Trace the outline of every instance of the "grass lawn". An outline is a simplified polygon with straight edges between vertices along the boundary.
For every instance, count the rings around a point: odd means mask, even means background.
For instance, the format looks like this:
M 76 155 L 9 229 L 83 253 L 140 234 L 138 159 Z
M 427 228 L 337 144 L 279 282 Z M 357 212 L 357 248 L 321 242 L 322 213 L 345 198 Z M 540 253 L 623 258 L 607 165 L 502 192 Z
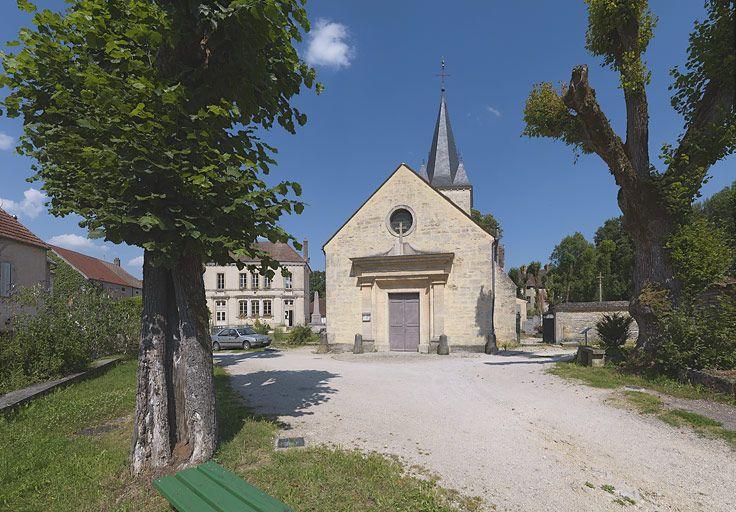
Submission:
M 585 367 L 572 362 L 559 362 L 548 371 L 553 374 L 568 379 L 579 380 L 592 387 L 613 389 L 626 386 L 632 386 L 650 389 L 679 398 L 692 399 L 702 399 L 736 405 L 736 398 L 716 392 L 702 386 L 696 386 L 688 383 L 684 383 L 665 377 L 649 377 L 625 373 L 612 366 L 596 367 Z
M 149 481 L 132 479 L 127 470 L 135 395 L 136 362 L 127 362 L 92 380 L 73 385 L 38 400 L 7 417 L 0 417 L 0 510 L 25 511 L 127 511 L 146 512 L 171 510 L 152 488 Z M 407 476 L 399 463 L 382 455 L 315 447 L 276 452 L 273 443 L 279 427 L 274 422 L 248 414 L 223 369 L 215 370 L 222 443 L 214 459 L 298 511 L 354 511 L 441 512 L 479 510 L 479 500 L 465 498 L 439 487 L 434 481 Z

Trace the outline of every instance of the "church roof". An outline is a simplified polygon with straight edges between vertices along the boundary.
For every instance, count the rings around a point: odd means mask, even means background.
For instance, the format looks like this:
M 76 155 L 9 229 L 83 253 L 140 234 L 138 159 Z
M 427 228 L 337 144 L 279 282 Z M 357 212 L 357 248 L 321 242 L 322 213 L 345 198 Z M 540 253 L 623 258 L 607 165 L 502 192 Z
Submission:
M 466 171 L 459 157 L 451 125 L 447 106 L 446 95 L 443 88 L 441 95 L 440 104 L 436 123 L 427 163 L 424 175 L 421 169 L 419 174 L 434 187 L 455 187 L 470 186 Z

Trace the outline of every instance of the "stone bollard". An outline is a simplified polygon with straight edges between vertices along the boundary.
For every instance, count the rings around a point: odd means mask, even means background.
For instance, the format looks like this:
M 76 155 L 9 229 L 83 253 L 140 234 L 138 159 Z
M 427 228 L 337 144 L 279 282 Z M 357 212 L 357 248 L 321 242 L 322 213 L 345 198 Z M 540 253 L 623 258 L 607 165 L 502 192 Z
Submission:
M 355 354 L 362 354 L 363 352 L 363 342 L 362 335 L 360 334 L 356 334 L 355 337 L 353 352 Z
M 329 346 L 327 336 L 327 334 L 325 330 L 324 330 L 320 332 L 320 340 L 319 344 L 317 348 L 317 353 L 321 354 L 328 353 L 329 351 Z
M 449 355 L 449 346 L 447 336 L 443 334 L 439 338 L 439 342 L 437 350 L 437 354 L 440 355 Z
M 484 349 L 485 354 L 490 354 L 488 355 L 496 354 L 499 352 L 496 341 L 495 334 L 488 334 L 486 337 L 486 343 Z

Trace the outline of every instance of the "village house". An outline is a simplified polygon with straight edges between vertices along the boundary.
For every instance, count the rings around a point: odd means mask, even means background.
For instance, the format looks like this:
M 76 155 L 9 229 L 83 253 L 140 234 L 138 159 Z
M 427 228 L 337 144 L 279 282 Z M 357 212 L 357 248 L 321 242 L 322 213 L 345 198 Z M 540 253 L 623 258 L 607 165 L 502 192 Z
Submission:
M 308 243 L 305 239 L 303 243 L 303 255 L 299 253 L 287 243 L 257 242 L 257 249 L 267 253 L 285 269 L 285 275 L 278 269 L 272 279 L 248 268 L 239 269 L 235 263 L 220 265 L 209 263 L 205 266 L 204 278 L 205 292 L 213 327 L 219 327 L 252 324 L 257 321 L 273 327 L 281 326 L 288 327 L 307 324 L 309 320 L 309 287 L 310 271 L 308 255 Z M 260 261 L 253 259 L 242 259 L 242 264 L 260 266 Z
M 456 147 L 443 88 L 428 160 L 417 172 L 401 163 L 323 246 L 326 259 L 326 309 L 328 342 L 332 344 L 351 344 L 356 334 L 376 350 L 433 352 L 441 335 L 447 335 L 451 350 L 483 351 L 487 344 L 510 342 L 516 339 L 516 287 L 503 270 L 496 239 L 472 219 L 473 187 Z
M 88 281 L 98 286 L 112 298 L 116 298 L 140 296 L 142 292 L 142 281 L 134 277 L 122 268 L 119 258 L 114 258 L 114 262 L 109 262 L 71 250 L 51 245 L 51 249 L 56 256 L 76 270 Z
M 0 209 L 0 331 L 8 329 L 12 316 L 18 312 L 11 300 L 12 293 L 21 288 L 39 285 L 46 289 L 50 288 L 52 280 L 52 264 L 48 258 L 48 252 L 49 246 L 19 222 L 16 217 Z

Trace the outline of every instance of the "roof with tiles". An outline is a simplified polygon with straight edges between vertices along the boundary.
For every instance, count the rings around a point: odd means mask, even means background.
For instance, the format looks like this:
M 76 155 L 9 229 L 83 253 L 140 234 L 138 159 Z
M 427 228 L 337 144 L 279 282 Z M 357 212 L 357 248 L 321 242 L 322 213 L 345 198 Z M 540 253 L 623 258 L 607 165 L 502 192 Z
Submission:
M 18 242 L 34 246 L 44 249 L 48 249 L 50 247 L 19 222 L 16 217 L 8 213 L 0 208 L 0 238 L 10 239 Z
M 117 264 L 109 262 L 71 250 L 52 245 L 51 248 L 59 257 L 78 271 L 87 279 L 97 281 L 134 288 L 142 288 L 142 282 L 130 274 Z
M 269 242 L 258 242 L 253 246 L 257 249 L 267 253 L 273 259 L 280 262 L 305 263 L 304 257 L 296 251 L 293 247 L 286 243 L 280 242 L 275 243 Z M 252 261 L 255 262 L 260 261 L 255 258 L 242 258 L 241 261 L 248 262 Z

